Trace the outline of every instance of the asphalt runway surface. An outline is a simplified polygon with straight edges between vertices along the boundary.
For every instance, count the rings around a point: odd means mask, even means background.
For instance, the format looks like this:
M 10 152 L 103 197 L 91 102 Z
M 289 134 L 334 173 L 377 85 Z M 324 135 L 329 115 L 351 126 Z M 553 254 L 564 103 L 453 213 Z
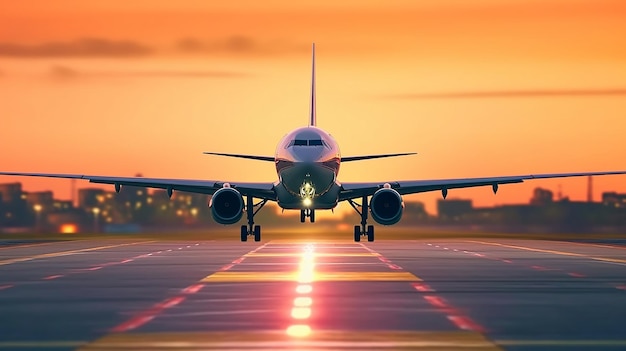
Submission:
M 22 243 L 0 246 L 0 350 L 431 350 L 626 350 L 626 247 L 616 244 L 497 239 L 381 240 L 376 242 L 275 240 L 261 243 L 226 241 L 156 241 L 142 240 L 85 240 L 56 242 Z

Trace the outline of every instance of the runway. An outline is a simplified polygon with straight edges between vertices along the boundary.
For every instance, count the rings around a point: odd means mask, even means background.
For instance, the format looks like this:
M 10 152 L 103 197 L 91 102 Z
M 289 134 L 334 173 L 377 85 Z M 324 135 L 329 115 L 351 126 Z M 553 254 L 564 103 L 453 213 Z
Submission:
M 375 242 L 275 240 L 261 243 L 226 241 L 92 240 L 0 245 L 0 349 L 17 350 L 363 350 L 555 350 L 576 349 L 611 350 L 626 349 L 626 246 L 614 244 L 499 239 L 383 240 Z

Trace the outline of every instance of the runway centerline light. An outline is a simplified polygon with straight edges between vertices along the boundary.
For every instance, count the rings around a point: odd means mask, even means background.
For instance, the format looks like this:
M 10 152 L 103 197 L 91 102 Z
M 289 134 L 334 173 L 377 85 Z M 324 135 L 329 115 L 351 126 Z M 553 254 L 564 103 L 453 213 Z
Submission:
M 311 271 L 301 271 L 298 278 L 298 282 L 301 283 L 310 283 L 313 281 L 314 277 L 314 273 L 311 269 Z
M 301 324 L 295 324 L 297 325 L 292 325 L 288 327 L 286 331 L 287 335 L 294 337 L 305 337 L 310 335 L 311 334 L 311 330 L 310 326 Z
M 311 297 L 298 297 L 294 299 L 294 306 L 299 307 L 307 307 L 312 305 L 312 301 L 313 301 Z
M 308 284 L 301 284 L 303 285 L 298 285 L 296 288 L 296 292 L 299 294 L 307 294 L 312 292 L 312 286 Z
M 299 263 L 299 268 L 297 272 L 299 285 L 295 288 L 298 294 L 307 294 L 312 291 L 312 287 L 309 283 L 313 282 L 315 263 L 314 244 L 306 244 L 303 248 L 301 259 Z M 311 306 L 313 301 L 311 297 L 307 296 L 297 296 L 293 302 L 293 307 L 291 311 L 291 317 L 296 320 L 302 320 L 310 318 L 312 311 Z M 288 327 L 286 331 L 287 335 L 294 337 L 305 337 L 311 334 L 311 329 L 309 325 L 301 324 L 295 324 Z
M 293 307 L 291 313 L 292 318 L 297 319 L 306 319 L 310 317 L 311 315 L 311 308 L 307 307 Z

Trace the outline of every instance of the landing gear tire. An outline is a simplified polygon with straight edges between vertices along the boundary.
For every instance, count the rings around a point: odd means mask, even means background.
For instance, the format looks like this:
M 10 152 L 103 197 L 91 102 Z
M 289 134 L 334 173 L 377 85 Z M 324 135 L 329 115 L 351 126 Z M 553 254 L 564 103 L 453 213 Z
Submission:
M 313 209 L 302 209 L 300 213 L 300 222 L 303 223 L 305 222 L 307 217 L 309 217 L 311 223 L 314 223 L 315 221 L 315 210 Z
M 361 229 L 359 225 L 356 225 L 354 228 L 354 241 L 356 242 L 360 242 L 361 236 Z
M 372 225 L 368 225 L 367 228 L 367 236 L 368 242 L 373 242 L 374 240 L 374 226 Z
M 247 241 L 248 233 L 248 229 L 246 225 L 242 225 L 241 228 L 241 240 L 242 242 L 246 242 Z
M 261 229 L 260 225 L 255 225 L 254 228 L 254 238 L 255 242 L 257 242 L 261 241 Z
M 268 200 L 263 200 L 255 205 L 252 196 L 248 195 L 246 201 L 246 205 L 245 210 L 246 212 L 248 225 L 241 225 L 241 241 L 246 242 L 248 237 L 253 235 L 256 242 L 261 241 L 261 225 L 254 225 L 254 217 L 257 212 L 266 204 Z
M 367 236 L 367 240 L 370 242 L 374 241 L 374 225 L 367 225 L 368 213 L 369 209 L 369 205 L 367 201 L 367 196 L 363 196 L 360 204 L 350 199 L 349 203 L 358 214 L 361 218 L 361 225 L 356 225 L 354 228 L 354 242 L 360 242 L 362 236 Z

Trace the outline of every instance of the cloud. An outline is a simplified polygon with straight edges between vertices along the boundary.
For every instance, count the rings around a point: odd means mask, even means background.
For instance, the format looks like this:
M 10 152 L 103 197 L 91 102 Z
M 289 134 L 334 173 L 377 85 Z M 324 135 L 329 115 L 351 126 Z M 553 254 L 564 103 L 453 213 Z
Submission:
M 56 65 L 55 65 L 50 68 L 50 74 L 55 78 L 62 79 L 66 79 L 75 78 L 75 77 L 79 76 L 79 72 L 73 69 L 66 66 Z
M 144 56 L 153 53 L 153 49 L 137 42 L 125 40 L 118 41 L 99 38 L 84 38 L 73 41 L 65 42 L 50 42 L 33 45 L 26 45 L 11 43 L 0 43 L 0 56 L 11 57 L 31 58 L 56 57 L 127 57 Z
M 51 58 L 62 57 L 93 58 L 112 57 L 117 58 L 140 57 L 157 54 L 159 50 L 153 46 L 129 40 L 113 40 L 101 38 L 84 38 L 76 40 L 61 42 L 50 42 L 28 45 L 6 42 L 0 42 L 0 57 L 33 58 Z M 248 36 L 236 35 L 219 39 L 201 39 L 194 37 L 185 37 L 174 43 L 174 50 L 180 53 L 189 54 L 216 54 L 239 55 L 272 55 L 299 52 L 306 52 L 310 49 L 309 44 L 297 44 L 284 40 L 274 40 L 260 41 Z
M 128 40 L 115 40 L 100 38 L 84 38 L 71 41 L 48 42 L 30 45 L 7 42 L 0 42 L 0 57 L 33 58 L 55 58 L 59 57 L 96 58 L 111 57 L 115 58 L 142 57 L 157 54 L 161 52 L 168 52 L 167 48 L 157 48 L 144 43 Z M 195 37 L 185 37 L 174 43 L 174 50 L 179 53 L 200 55 L 207 54 L 248 55 L 274 55 L 298 52 L 308 52 L 311 44 L 297 44 L 290 41 L 277 39 L 273 40 L 260 41 L 248 36 L 233 35 L 228 37 L 215 39 L 202 39 Z
M 387 98 L 404 99 L 474 99 L 497 98 L 524 98 L 547 97 L 606 96 L 617 96 L 626 95 L 626 88 L 613 88 L 609 89 L 576 89 L 534 90 L 517 90 L 483 91 L 467 91 L 453 92 L 431 93 L 402 94 L 386 95 Z
M 308 45 L 302 45 L 283 40 L 273 40 L 264 42 L 260 42 L 248 36 L 240 36 L 236 35 L 223 39 L 202 40 L 195 37 L 188 37 L 180 39 L 176 44 L 176 49 L 181 52 L 188 53 L 215 53 L 238 54 L 278 54 L 294 52 L 305 52 L 310 49 Z
M 132 77 L 141 78 L 166 78 L 170 77 L 183 78 L 242 78 L 250 75 L 246 73 L 233 71 L 203 70 L 153 70 L 137 71 L 133 70 L 107 71 L 80 71 L 70 67 L 61 65 L 55 65 L 50 68 L 49 72 L 52 77 L 56 79 L 71 79 L 85 77 L 116 78 Z

